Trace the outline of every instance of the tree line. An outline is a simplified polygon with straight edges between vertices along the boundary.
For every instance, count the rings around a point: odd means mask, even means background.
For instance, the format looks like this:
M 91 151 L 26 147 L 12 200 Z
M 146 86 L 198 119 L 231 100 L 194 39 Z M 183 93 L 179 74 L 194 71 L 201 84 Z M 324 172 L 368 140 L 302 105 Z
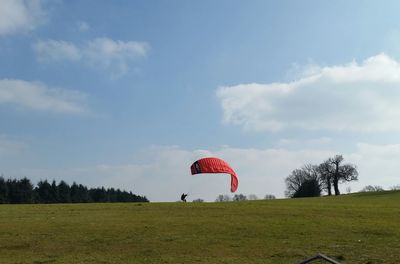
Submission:
M 228 195 L 224 194 L 226 195 L 219 194 L 221 195 L 218 195 L 215 201 L 216 202 L 220 202 L 239 201 L 256 200 L 260 200 L 259 199 L 255 194 L 250 194 L 246 196 L 247 195 L 241 194 L 236 194 L 232 197 Z M 276 199 L 276 197 L 274 195 L 268 194 L 266 195 L 265 195 L 263 199 L 266 200 Z
M 50 183 L 46 180 L 39 181 L 35 187 L 28 178 L 16 179 L 5 179 L 0 176 L 0 204 L 18 204 L 41 203 L 88 203 L 111 202 L 150 202 L 145 196 L 136 195 L 131 192 L 123 191 L 119 189 L 109 188 L 105 189 L 104 187 L 98 188 L 88 188 L 81 184 L 73 183 L 71 186 L 62 180 L 58 183 L 54 180 Z
M 299 197 L 303 197 L 320 196 L 322 192 L 326 192 L 329 196 L 333 194 L 332 189 L 333 189 L 335 195 L 340 195 L 339 184 L 342 183 L 358 180 L 358 172 L 355 165 L 348 163 L 344 163 L 344 159 L 342 155 L 336 155 L 328 159 L 318 165 L 308 164 L 298 169 L 293 170 L 291 174 L 285 179 L 286 189 L 285 196 L 294 198 Z

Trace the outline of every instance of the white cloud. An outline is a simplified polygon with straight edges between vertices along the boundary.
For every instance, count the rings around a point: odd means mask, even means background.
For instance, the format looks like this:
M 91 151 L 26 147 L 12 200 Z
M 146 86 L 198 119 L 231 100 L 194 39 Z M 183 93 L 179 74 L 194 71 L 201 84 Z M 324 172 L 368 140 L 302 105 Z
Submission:
M 43 62 L 62 61 L 66 60 L 71 61 L 79 61 L 81 58 L 81 53 L 79 49 L 72 43 L 64 41 L 47 40 L 49 41 L 39 41 L 33 45 L 34 50 L 37 55 L 39 61 Z
M 78 91 L 74 91 L 57 88 L 48 88 L 45 84 L 36 82 L 30 82 L 22 80 L 4 79 L 0 79 L 0 104 L 9 104 L 24 108 L 40 111 L 49 111 L 63 113 L 81 113 L 86 112 L 83 103 L 85 100 L 86 96 L 82 93 Z
M 306 146 L 309 147 L 318 147 L 322 146 L 327 147 L 325 146 L 331 143 L 332 143 L 332 138 L 328 137 L 320 137 L 318 138 L 314 138 L 301 140 L 297 139 L 289 138 L 283 138 L 277 141 L 277 146 L 287 147 L 289 146 L 298 148 Z
M 129 62 L 138 58 L 146 56 L 149 48 L 148 44 L 144 42 L 140 42 L 132 41 L 125 42 L 117 40 L 117 41 L 107 38 L 97 38 L 87 44 L 84 51 L 85 55 L 88 59 L 89 63 L 93 65 L 100 65 L 105 68 L 117 67 L 120 74 L 127 72 Z
M 398 161 L 400 158 L 400 144 L 392 144 L 380 145 L 364 143 L 359 143 L 357 146 L 357 151 L 348 155 L 349 160 L 358 166 L 360 177 L 360 182 L 357 186 L 361 188 L 367 185 L 380 185 L 386 188 L 400 184 L 399 171 L 400 173 L 400 166 Z
M 44 22 L 45 16 L 46 18 L 46 13 L 43 7 L 43 1 L 39 0 L 0 0 L 0 35 L 4 35 L 29 31 L 35 29 L 39 25 Z
M 224 116 L 224 122 L 241 126 L 246 130 L 259 131 L 276 131 L 297 128 L 311 130 L 360 131 L 400 131 L 400 103 L 400 63 L 384 54 L 380 54 L 369 58 L 361 63 L 352 62 L 346 65 L 323 67 L 312 66 L 312 71 L 306 71 L 299 80 L 287 83 L 254 84 L 243 84 L 231 86 L 219 87 L 217 91 L 217 96 L 220 100 Z
M 109 38 L 96 38 L 96 39 L 89 41 L 82 45 L 77 45 L 71 42 L 51 40 L 44 41 L 40 41 L 34 44 L 33 48 L 39 61 L 44 62 L 63 61 L 82 62 L 95 68 L 100 68 L 111 71 L 115 75 L 121 75 L 127 72 L 130 64 L 137 59 L 146 56 L 150 47 L 146 42 L 128 41 L 113 40 Z

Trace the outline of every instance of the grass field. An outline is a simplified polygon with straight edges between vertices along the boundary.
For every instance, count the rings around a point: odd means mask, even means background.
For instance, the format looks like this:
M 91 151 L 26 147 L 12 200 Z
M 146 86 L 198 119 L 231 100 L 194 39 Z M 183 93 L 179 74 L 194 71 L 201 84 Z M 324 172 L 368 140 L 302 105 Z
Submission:
M 34 205 L 0 205 L 0 263 L 193 263 L 296 263 L 310 256 L 320 253 L 331 256 L 343 263 L 400 263 L 400 192 L 384 192 L 347 195 L 335 197 L 220 203 L 196 203 L 96 204 Z

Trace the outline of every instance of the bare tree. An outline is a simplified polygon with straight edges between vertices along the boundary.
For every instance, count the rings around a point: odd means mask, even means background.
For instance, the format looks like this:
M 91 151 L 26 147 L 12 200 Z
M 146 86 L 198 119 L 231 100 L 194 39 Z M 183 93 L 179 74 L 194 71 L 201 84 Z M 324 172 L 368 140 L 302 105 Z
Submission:
M 329 159 L 330 162 L 333 166 L 334 172 L 332 176 L 335 193 L 335 195 L 339 195 L 340 194 L 339 187 L 339 183 L 343 182 L 347 182 L 354 181 L 358 180 L 358 172 L 355 166 L 356 165 L 348 164 L 342 164 L 344 159 L 342 155 L 337 155 L 334 157 Z
M 329 160 L 327 160 L 320 164 L 316 169 L 319 175 L 320 180 L 322 184 L 322 189 L 327 192 L 330 197 L 332 194 L 331 190 L 332 182 L 333 168 Z
M 364 187 L 361 191 L 362 192 L 380 192 L 385 190 L 380 186 L 376 186 L 368 185 Z
M 264 199 L 267 200 L 276 199 L 276 197 L 275 196 L 271 194 L 268 194 L 264 196 Z
M 395 186 L 391 186 L 390 189 L 391 190 L 393 191 L 400 190 L 400 185 L 393 185 Z
M 233 201 L 246 201 L 247 199 L 247 197 L 245 195 L 241 194 L 235 194 L 233 198 Z
M 295 197 L 299 192 L 303 192 L 301 196 L 315 196 L 315 192 L 308 194 L 307 193 L 310 188 L 308 187 L 315 187 L 317 186 L 320 190 L 320 180 L 317 166 L 309 164 L 302 166 L 302 168 L 293 170 L 291 174 L 285 179 L 287 189 L 284 194 L 288 197 Z
M 226 202 L 231 201 L 231 197 L 228 195 L 224 195 L 220 194 L 220 196 L 219 194 L 215 201 L 218 202 Z
M 354 181 L 358 180 L 358 172 L 355 165 L 351 164 L 343 164 L 344 159 L 342 155 L 335 155 L 334 157 L 330 158 L 322 163 L 318 167 L 318 173 L 324 189 L 328 192 L 328 196 L 332 194 L 331 190 L 332 184 L 334 189 L 335 195 L 339 195 L 340 193 L 339 187 L 339 183 Z
M 316 196 L 321 193 L 322 190 L 327 192 L 329 196 L 332 195 L 332 186 L 334 189 L 335 195 L 340 195 L 339 187 L 339 183 L 354 181 L 358 180 L 358 173 L 355 165 L 351 164 L 343 164 L 343 155 L 337 155 L 331 158 L 318 165 L 308 164 L 299 169 L 294 170 L 285 180 L 287 189 L 284 194 L 288 197 L 311 196 Z
M 302 184 L 306 179 L 306 175 L 305 175 L 303 170 L 301 169 L 296 169 L 292 171 L 292 173 L 285 179 L 286 187 L 285 196 L 290 197 L 292 197 L 300 188 Z

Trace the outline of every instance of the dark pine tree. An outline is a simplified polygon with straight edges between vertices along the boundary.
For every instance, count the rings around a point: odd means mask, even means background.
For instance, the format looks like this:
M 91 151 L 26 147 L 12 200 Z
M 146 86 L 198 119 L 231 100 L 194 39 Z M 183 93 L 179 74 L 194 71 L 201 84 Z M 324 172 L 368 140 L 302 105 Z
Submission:
M 0 204 L 2 204 L 9 203 L 8 198 L 8 191 L 7 184 L 3 177 L 1 175 L 0 180 Z
M 34 200 L 33 199 L 34 195 L 33 186 L 29 179 L 28 180 L 25 176 L 24 178 L 18 181 L 17 182 L 17 187 L 19 190 L 20 195 L 19 202 L 20 203 L 33 203 Z
M 52 195 L 51 184 L 46 180 L 42 181 L 39 181 L 35 190 L 37 194 L 37 202 L 42 203 L 50 203 L 54 202 L 53 199 Z
M 58 187 L 55 180 L 53 180 L 51 185 L 50 194 L 50 203 L 57 203 L 58 201 Z
M 57 188 L 58 192 L 58 202 L 63 203 L 70 203 L 71 201 L 70 191 L 70 187 L 67 183 L 62 180 L 58 185 Z

